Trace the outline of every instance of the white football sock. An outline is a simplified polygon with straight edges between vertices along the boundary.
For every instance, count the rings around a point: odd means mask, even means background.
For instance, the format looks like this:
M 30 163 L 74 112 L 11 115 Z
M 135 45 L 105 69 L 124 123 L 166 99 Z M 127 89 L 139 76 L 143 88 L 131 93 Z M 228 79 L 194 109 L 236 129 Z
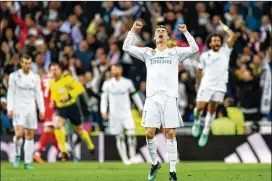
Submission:
M 215 118 L 215 113 L 213 113 L 207 112 L 207 114 L 205 118 L 205 125 L 203 130 L 203 134 L 209 135 L 207 134 L 209 134 L 212 120 Z
M 136 137 L 133 135 L 128 135 L 128 142 L 129 154 L 130 158 L 134 157 L 136 154 Z
M 16 147 L 14 148 L 15 152 L 15 156 L 20 156 L 21 154 L 21 148 L 23 143 L 23 139 L 21 138 L 17 139 L 15 135 L 13 138 L 14 146 Z
M 125 141 L 124 135 L 120 135 L 116 136 L 116 145 L 119 155 L 124 163 L 128 161 L 127 150 L 126 146 Z
M 146 139 L 147 143 L 148 151 L 149 149 L 149 154 L 151 158 L 152 162 L 152 165 L 156 165 L 158 163 L 157 154 L 157 147 L 156 143 L 155 138 L 151 139 Z
M 195 115 L 194 122 L 196 124 L 200 124 L 200 118 L 203 112 L 204 111 L 198 111 L 198 110 L 195 106 L 194 111 L 194 117 Z
M 170 172 L 176 172 L 177 155 L 177 143 L 176 138 L 172 138 L 174 139 L 167 139 L 167 149 L 168 157 L 170 165 Z
M 29 164 L 33 162 L 34 145 L 34 141 L 33 139 L 31 140 L 27 140 L 26 138 L 24 146 L 24 156 L 25 154 L 24 158 L 25 164 Z

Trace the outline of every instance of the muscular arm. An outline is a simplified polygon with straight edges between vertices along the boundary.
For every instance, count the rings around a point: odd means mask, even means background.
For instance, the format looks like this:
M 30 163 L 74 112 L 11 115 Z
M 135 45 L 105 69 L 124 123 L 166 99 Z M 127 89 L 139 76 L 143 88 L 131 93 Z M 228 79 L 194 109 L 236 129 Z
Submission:
M 221 21 L 220 20 L 220 24 L 225 32 L 226 32 L 229 37 L 227 41 L 227 44 L 229 48 L 232 48 L 233 47 L 235 42 L 238 37 L 238 35 L 236 34 L 227 26 Z
M 201 81 L 202 75 L 202 73 L 203 69 L 198 68 L 196 72 L 196 78 L 195 82 L 196 80 L 195 85 L 195 86 L 197 90 L 199 86 Z

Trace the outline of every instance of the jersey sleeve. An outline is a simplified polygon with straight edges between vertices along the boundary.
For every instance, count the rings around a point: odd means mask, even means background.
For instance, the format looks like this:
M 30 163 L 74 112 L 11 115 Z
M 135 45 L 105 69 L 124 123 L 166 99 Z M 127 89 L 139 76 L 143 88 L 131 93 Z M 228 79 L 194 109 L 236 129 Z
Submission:
M 186 59 L 190 57 L 195 54 L 195 53 L 199 51 L 199 48 L 196 42 L 195 41 L 195 40 L 188 31 L 184 33 L 185 36 L 189 44 L 189 47 L 175 47 L 178 57 L 179 62 L 181 62 Z
M 76 97 L 81 94 L 85 92 L 85 89 L 82 84 L 71 77 L 73 76 L 67 76 L 66 78 L 67 88 L 69 88 L 69 90 L 68 91 L 70 96 L 72 97 Z
M 134 34 L 133 32 L 129 31 L 123 45 L 123 50 L 127 52 L 132 56 L 142 61 L 145 61 L 145 56 L 146 56 L 145 54 L 147 50 L 147 47 L 139 47 L 132 45 Z
M 132 81 L 130 79 L 128 82 L 129 86 L 129 90 L 131 94 L 135 93 L 136 91 L 135 87 Z
M 104 82 L 102 86 L 101 102 L 100 107 L 101 113 L 104 114 L 102 113 L 107 113 L 108 103 L 108 93 L 107 86 L 107 82 Z
M 37 79 L 35 87 L 35 95 L 39 111 L 44 113 L 45 111 L 44 101 L 43 97 L 43 93 L 41 89 L 41 81 L 39 76 L 37 76 Z
M 14 111 L 14 106 L 16 87 L 15 83 L 15 79 L 14 74 L 12 74 L 9 76 L 9 80 L 8 84 L 9 82 L 7 97 L 7 110 L 10 111 Z
M 205 64 L 204 63 L 204 56 L 206 55 L 202 54 L 199 59 L 198 66 L 199 69 L 204 69 Z
M 220 51 L 228 57 L 230 56 L 233 49 L 234 48 L 228 48 L 230 47 L 226 44 L 228 43 L 224 43 L 221 48 Z
M 52 84 L 53 86 L 53 81 L 52 79 L 49 83 L 50 97 L 51 101 L 56 101 L 56 92 L 54 90 Z

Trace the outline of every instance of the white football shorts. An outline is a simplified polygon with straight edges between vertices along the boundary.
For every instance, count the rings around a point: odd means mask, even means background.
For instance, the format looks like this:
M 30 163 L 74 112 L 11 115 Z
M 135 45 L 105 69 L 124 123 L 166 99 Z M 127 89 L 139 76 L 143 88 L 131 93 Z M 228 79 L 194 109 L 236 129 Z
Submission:
M 209 102 L 211 101 L 220 103 L 223 102 L 225 94 L 224 92 L 220 91 L 215 91 L 208 89 L 202 89 L 198 91 L 196 101 L 199 102 Z
M 20 125 L 25 127 L 23 128 L 30 129 L 37 129 L 38 125 L 37 113 L 36 109 L 30 109 L 24 108 L 26 109 L 16 110 L 14 111 L 13 120 L 13 126 L 15 126 Z
M 108 127 L 109 129 L 109 133 L 113 135 L 118 135 L 123 134 L 125 130 L 129 130 L 130 132 L 135 129 L 135 126 L 134 121 L 132 117 L 132 115 L 120 116 L 109 115 L 109 123 Z
M 146 98 L 142 117 L 142 121 L 141 125 L 144 127 L 149 128 L 160 128 L 161 124 L 164 128 L 178 128 L 183 126 L 183 122 L 179 111 L 177 102 L 177 98 L 169 96 L 162 91 L 158 91 L 155 95 Z

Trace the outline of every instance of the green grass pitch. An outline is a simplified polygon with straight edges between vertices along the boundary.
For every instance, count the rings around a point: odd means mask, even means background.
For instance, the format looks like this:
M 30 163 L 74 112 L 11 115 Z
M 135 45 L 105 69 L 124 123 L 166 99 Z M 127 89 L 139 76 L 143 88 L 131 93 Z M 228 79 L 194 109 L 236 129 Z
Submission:
M 104 163 L 86 162 L 80 162 L 74 163 L 70 162 L 66 163 L 47 163 L 43 165 L 33 164 L 34 168 L 33 170 L 23 170 L 23 163 L 21 163 L 21 168 L 16 169 L 12 167 L 12 164 L 5 162 L 1 162 L 1 180 L 4 181 L 146 181 L 150 166 L 149 164 L 141 164 L 126 166 L 119 162 L 108 162 Z M 191 162 L 187 163 L 183 162 L 177 164 L 178 181 L 183 181 L 271 181 L 271 164 L 227 164 L 215 162 Z M 168 181 L 169 164 L 162 164 L 162 167 L 157 176 L 156 181 Z

